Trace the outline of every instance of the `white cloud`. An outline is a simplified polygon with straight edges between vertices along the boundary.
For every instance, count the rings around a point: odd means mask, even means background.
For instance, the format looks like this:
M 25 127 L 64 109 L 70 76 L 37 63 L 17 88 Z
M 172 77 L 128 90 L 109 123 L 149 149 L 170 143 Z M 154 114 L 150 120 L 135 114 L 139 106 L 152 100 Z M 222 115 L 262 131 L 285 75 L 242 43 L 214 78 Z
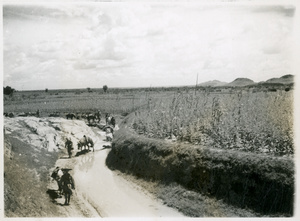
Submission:
M 74 88 L 82 87 L 82 83 L 92 88 L 99 84 L 92 79 L 103 80 L 110 86 L 130 86 L 169 85 L 194 84 L 197 72 L 203 81 L 216 79 L 223 81 L 231 81 L 238 77 L 247 77 L 257 81 L 261 80 L 263 75 L 269 77 L 279 77 L 291 71 L 291 54 L 293 47 L 292 37 L 293 23 L 293 9 L 281 7 L 234 7 L 185 5 L 159 4 L 100 4 L 94 5 L 58 4 L 44 6 L 24 7 L 4 7 L 4 81 L 12 85 L 23 85 L 24 76 L 28 76 L 29 87 L 39 87 L 38 80 L 32 76 L 38 75 L 49 84 L 47 88 L 56 88 L 63 85 Z M 68 84 L 59 84 L 51 79 L 57 79 L 68 80 Z

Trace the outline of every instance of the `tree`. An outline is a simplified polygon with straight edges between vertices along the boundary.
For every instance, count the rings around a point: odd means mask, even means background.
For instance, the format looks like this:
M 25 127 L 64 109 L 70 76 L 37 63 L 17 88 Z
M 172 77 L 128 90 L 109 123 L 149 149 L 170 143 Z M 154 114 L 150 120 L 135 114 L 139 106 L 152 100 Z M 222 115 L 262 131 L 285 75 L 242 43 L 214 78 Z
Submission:
M 105 85 L 103 87 L 104 92 L 106 93 L 108 89 L 108 87 L 109 86 Z
M 9 95 L 14 94 L 12 93 L 16 90 L 10 87 L 11 86 L 6 86 L 4 89 L 4 93 L 5 95 Z
M 48 88 L 47 89 L 46 87 L 45 92 L 48 92 Z

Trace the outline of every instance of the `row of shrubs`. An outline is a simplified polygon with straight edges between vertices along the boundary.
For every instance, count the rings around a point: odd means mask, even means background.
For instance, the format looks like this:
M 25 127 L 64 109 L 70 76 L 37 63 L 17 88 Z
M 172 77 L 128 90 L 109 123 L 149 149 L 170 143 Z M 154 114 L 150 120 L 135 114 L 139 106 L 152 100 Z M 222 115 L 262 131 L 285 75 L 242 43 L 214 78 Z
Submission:
M 193 146 L 181 143 L 175 143 L 139 136 L 127 129 L 120 129 L 115 135 L 111 150 L 106 161 L 107 165 L 112 169 L 117 169 L 123 172 L 129 173 L 148 180 L 154 180 L 166 183 L 176 182 L 184 186 L 189 189 L 194 190 L 202 194 L 215 197 L 233 205 L 244 208 L 249 208 L 259 213 L 266 214 L 279 214 L 290 217 L 293 213 L 294 191 L 294 164 L 292 158 L 282 157 L 277 157 L 237 151 L 208 148 L 199 146 Z

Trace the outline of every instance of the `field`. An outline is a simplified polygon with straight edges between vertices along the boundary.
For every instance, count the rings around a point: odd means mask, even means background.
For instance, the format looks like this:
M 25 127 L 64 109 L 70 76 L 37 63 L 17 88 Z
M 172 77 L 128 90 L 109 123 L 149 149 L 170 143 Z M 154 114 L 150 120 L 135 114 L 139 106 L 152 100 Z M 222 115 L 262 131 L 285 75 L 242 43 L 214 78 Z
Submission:
M 134 93 L 121 93 L 117 92 L 104 94 L 102 92 L 82 90 L 78 89 L 79 90 L 60 90 L 44 92 L 46 91 L 29 91 L 15 92 L 11 97 L 7 96 L 4 100 L 4 112 L 13 112 L 17 113 L 26 112 L 33 112 L 40 111 L 41 116 L 47 116 L 51 113 L 59 112 L 63 116 L 67 113 L 74 113 L 91 112 L 99 110 L 103 113 L 125 113 L 130 112 L 134 109 L 136 109 L 145 104 L 147 93 L 142 93 L 136 96 Z
M 11 96 L 6 96 L 4 100 L 4 112 L 13 112 L 17 115 L 22 112 L 34 112 L 39 110 L 41 116 L 49 116 L 52 112 L 64 117 L 66 113 L 77 113 L 94 112 L 99 110 L 103 113 L 109 113 L 126 115 L 131 112 L 136 112 L 130 126 L 139 134 L 143 134 L 149 137 L 164 139 L 172 139 L 193 144 L 211 146 L 219 148 L 232 149 L 254 152 L 281 155 L 289 155 L 294 153 L 293 134 L 293 91 L 278 90 L 272 91 L 262 90 L 258 91 L 242 88 L 226 90 L 198 90 L 186 88 L 167 90 L 163 89 L 138 89 L 134 90 L 126 89 L 113 90 L 109 93 L 104 93 L 100 90 L 83 89 L 73 90 L 39 91 L 28 91 L 16 92 Z
M 93 90 L 80 89 L 76 90 L 36 91 L 18 91 L 10 95 L 4 95 L 4 113 L 13 113 L 15 117 L 26 113 L 40 111 L 40 117 L 47 117 L 51 114 L 56 113 L 63 118 L 68 113 L 74 113 L 79 117 L 84 113 L 100 111 L 104 113 L 113 113 L 117 118 L 117 123 L 121 129 L 115 133 L 112 148 L 107 158 L 106 164 L 110 169 L 133 175 L 147 187 L 147 180 L 163 186 L 164 192 L 169 193 L 168 198 L 160 191 L 154 191 L 155 195 L 167 204 L 178 209 L 188 216 L 202 216 L 207 213 L 198 211 L 204 205 L 191 202 L 194 197 L 187 203 L 174 199 L 178 192 L 177 188 L 171 189 L 177 185 L 181 185 L 184 196 L 192 190 L 198 196 L 211 197 L 224 203 L 246 209 L 252 209 L 257 212 L 257 216 L 293 216 L 294 177 L 293 108 L 294 97 L 293 90 L 257 90 L 253 88 L 234 88 L 224 89 L 202 88 L 156 88 L 152 89 L 128 89 L 110 90 L 107 94 L 100 90 Z M 13 171 L 13 164 L 9 164 L 10 160 L 5 161 L 7 176 L 9 170 Z M 9 192 L 11 186 L 15 184 L 7 182 L 5 190 Z M 222 216 L 231 211 L 230 207 L 224 206 L 225 211 Z M 249 216 L 244 213 L 238 216 Z M 263 194 L 264 200 L 260 199 Z
M 246 151 L 283 155 L 294 153 L 293 140 L 293 94 L 291 91 L 261 92 L 254 93 L 245 91 L 240 91 L 236 93 L 215 93 L 195 92 L 179 93 L 163 98 L 156 98 L 150 102 L 148 108 L 137 112 L 134 119 L 133 128 L 141 134 L 145 134 L 150 137 L 159 138 L 163 139 L 168 138 L 200 145 L 212 146 L 220 148 L 235 149 Z

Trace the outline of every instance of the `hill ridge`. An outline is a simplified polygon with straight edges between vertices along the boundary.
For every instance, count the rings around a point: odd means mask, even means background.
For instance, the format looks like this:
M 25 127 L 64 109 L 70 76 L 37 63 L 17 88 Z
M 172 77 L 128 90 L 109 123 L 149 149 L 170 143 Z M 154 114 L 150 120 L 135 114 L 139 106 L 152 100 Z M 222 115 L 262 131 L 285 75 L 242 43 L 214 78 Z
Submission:
M 212 80 L 204 82 L 197 84 L 197 86 L 209 86 L 213 87 L 228 86 L 232 86 L 239 87 L 251 85 L 266 84 L 290 84 L 294 82 L 294 75 L 288 74 L 286 75 L 284 75 L 278 78 L 271 78 L 265 81 L 255 82 L 251 79 L 247 78 L 242 78 L 244 77 L 237 78 L 231 82 L 227 83 L 228 82 L 224 82 L 217 80 Z

